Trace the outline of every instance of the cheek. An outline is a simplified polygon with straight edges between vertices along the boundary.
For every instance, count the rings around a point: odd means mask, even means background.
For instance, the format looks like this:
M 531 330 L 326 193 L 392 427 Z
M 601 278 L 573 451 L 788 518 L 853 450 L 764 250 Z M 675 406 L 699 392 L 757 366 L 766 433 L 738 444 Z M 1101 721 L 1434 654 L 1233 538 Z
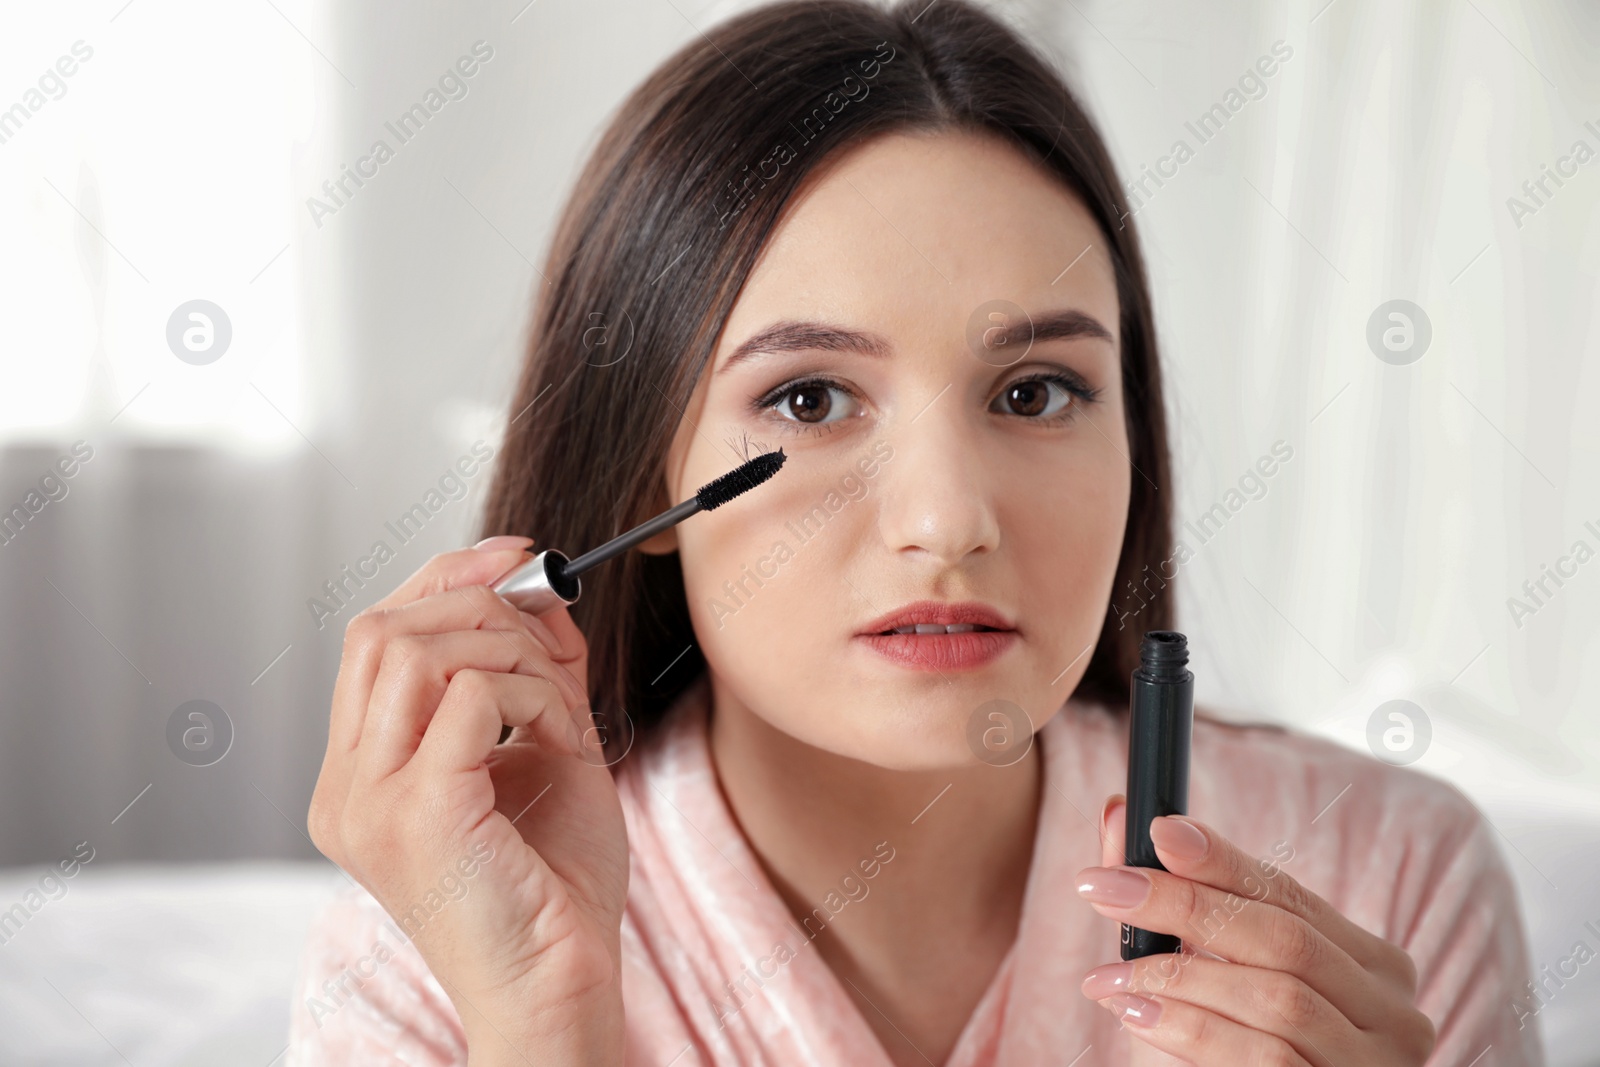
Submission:
M 836 577 L 849 571 L 843 554 L 860 541 L 857 525 L 868 517 L 863 499 L 851 500 L 841 485 L 850 475 L 850 467 L 798 453 L 788 460 L 780 477 L 753 494 L 679 525 L 679 552 L 687 599 L 697 639 L 712 669 L 740 689 L 737 679 L 748 673 L 752 688 L 771 678 L 779 663 L 807 662 L 805 644 L 830 634 L 850 607 L 841 600 L 848 587 Z
M 1094 638 L 1103 622 L 1121 552 L 1131 488 L 1130 477 L 1138 477 L 1107 442 L 1100 440 L 1063 462 L 1052 463 L 1048 472 L 1019 470 L 1008 498 L 1019 503 L 1003 520 L 1004 528 L 1011 533 L 1017 563 L 1027 577 L 1019 586 L 1027 598 L 1022 607 L 1024 614 L 1051 630 L 1058 640 L 1082 643 Z

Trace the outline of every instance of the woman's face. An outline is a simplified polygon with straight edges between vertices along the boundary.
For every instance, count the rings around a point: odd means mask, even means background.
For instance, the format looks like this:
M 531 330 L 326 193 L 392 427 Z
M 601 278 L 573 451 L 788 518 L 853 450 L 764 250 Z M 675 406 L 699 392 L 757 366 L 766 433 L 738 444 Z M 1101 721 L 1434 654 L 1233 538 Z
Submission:
M 749 455 L 783 448 L 787 459 L 775 478 L 726 506 L 690 519 L 650 547 L 678 548 L 696 637 L 711 670 L 716 714 L 749 715 L 811 746 L 885 767 L 907 769 L 972 764 L 977 748 L 1005 742 L 995 700 L 1020 707 L 1035 730 L 1059 709 L 1084 673 L 1105 617 L 1129 507 L 1130 469 L 1120 374 L 1119 309 L 1112 267 L 1097 226 L 1075 196 L 1019 151 L 985 134 L 884 135 L 848 152 L 814 175 L 787 213 L 738 299 L 672 445 L 667 470 L 672 503 L 740 464 Z M 917 602 L 933 602 L 933 618 L 954 605 L 980 605 L 998 631 L 881 637 L 886 617 Z

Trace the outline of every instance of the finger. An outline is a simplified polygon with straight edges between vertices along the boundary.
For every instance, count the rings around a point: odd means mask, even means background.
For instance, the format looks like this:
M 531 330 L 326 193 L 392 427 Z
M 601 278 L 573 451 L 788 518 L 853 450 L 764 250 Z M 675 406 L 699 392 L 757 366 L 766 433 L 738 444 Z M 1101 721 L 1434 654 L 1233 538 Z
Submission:
M 468 669 L 546 678 L 559 687 L 568 719 L 576 722 L 575 708 L 587 707 L 584 695 L 564 669 L 526 632 L 470 630 L 428 635 L 405 635 L 390 642 L 385 650 L 356 754 L 356 778 L 371 784 L 396 772 L 413 756 L 455 672 Z
M 1129 1033 L 1156 1048 L 1201 1067 L 1236 1067 L 1240 1064 L 1272 1063 L 1291 1067 L 1330 1067 L 1329 1060 L 1307 1060 L 1295 1047 L 1276 1035 L 1251 1029 L 1220 1015 L 1178 1000 L 1119 992 L 1101 1003 L 1121 1019 Z
M 588 648 L 586 639 L 572 618 L 566 605 L 558 603 L 542 612 L 534 614 L 523 613 L 530 619 L 535 620 L 550 633 L 556 644 L 551 650 L 556 661 L 572 670 L 587 692 L 587 668 Z M 491 586 L 521 565 L 521 561 L 491 581 Z
M 520 624 L 526 630 L 526 620 L 501 598 L 494 595 L 481 583 L 526 558 L 527 538 L 501 538 L 482 542 L 478 549 L 435 556 L 395 593 L 355 616 L 347 626 L 331 708 L 327 745 L 308 814 L 308 831 L 314 840 L 337 864 L 342 858 L 338 829 L 354 774 L 355 754 L 384 647 L 397 633 L 436 632 L 482 626 L 509 628 Z M 439 575 L 438 585 L 462 590 L 457 598 L 415 598 L 421 576 Z
M 1100 824 L 1101 846 L 1101 865 L 1107 867 L 1117 866 L 1126 864 L 1124 848 L 1125 842 L 1125 821 L 1126 809 L 1125 796 L 1119 792 L 1108 797 L 1102 809 Z
M 546 621 L 534 614 L 516 608 L 488 585 L 459 588 L 451 591 L 450 595 L 464 599 L 478 611 L 486 629 L 510 629 L 514 627 L 500 625 L 500 603 L 512 607 L 523 627 L 533 634 L 557 662 L 564 663 L 572 657 Z M 494 605 L 493 617 L 479 607 L 486 600 Z M 483 595 L 480 591 L 485 591 L 488 595 L 482 599 Z
M 1317 894 L 1311 892 L 1282 870 L 1280 864 L 1293 860 L 1294 850 L 1281 841 L 1270 860 L 1253 858 L 1206 824 L 1187 816 L 1166 816 L 1153 820 L 1149 832 L 1164 867 L 1174 874 L 1278 907 L 1303 919 L 1365 969 L 1399 978 L 1409 971 L 1414 981 L 1414 970 L 1405 951 L 1355 924 Z
M 559 603 L 530 617 L 535 618 L 548 629 L 560 647 L 551 650 L 556 660 L 573 671 L 587 691 L 588 677 L 587 672 L 588 650 L 587 641 L 571 616 L 566 604 Z M 490 584 L 495 584 L 506 575 L 499 575 Z
M 1114 868 L 1088 868 L 1078 874 L 1078 890 L 1100 913 L 1139 928 L 1178 936 L 1188 948 L 1202 948 L 1232 962 L 1289 973 L 1311 985 L 1357 1026 L 1375 1024 L 1384 1017 L 1390 992 L 1375 985 L 1367 972 L 1305 919 L 1275 906 L 1234 894 L 1158 869 L 1123 866 Z
M 1292 975 L 1199 956 L 1188 952 L 1161 954 L 1095 968 L 1085 978 L 1081 989 L 1088 998 L 1101 1002 L 1120 992 L 1166 1001 L 1177 1000 L 1228 1019 L 1244 1027 L 1278 1036 L 1312 1064 L 1359 1062 L 1360 1031 L 1322 995 Z
M 329 740 L 330 751 L 354 751 L 384 650 L 390 641 L 405 634 L 432 634 L 477 628 L 499 630 L 531 629 L 555 656 L 560 648 L 558 639 L 536 617 L 520 611 L 482 584 L 460 587 L 416 601 L 388 608 L 371 607 L 353 619 L 348 629 L 342 665 L 336 682 Z
M 531 617 L 547 629 L 559 644 L 559 648 L 551 649 L 558 662 L 569 665 L 585 656 L 587 650 L 586 641 L 565 605 L 557 605 Z
M 454 673 L 410 764 L 436 775 L 474 771 L 482 766 L 497 744 L 503 725 L 527 727 L 533 740 L 552 752 L 580 756 L 579 735 L 566 711 L 566 699 L 549 679 L 467 669 Z
M 492 551 L 504 548 L 528 548 L 533 542 L 533 538 L 522 535 L 497 535 L 484 538 L 471 547 L 479 551 Z
M 496 578 L 531 558 L 526 549 L 533 544 L 531 537 L 500 538 L 487 539 L 484 547 L 455 550 L 436 555 L 406 579 L 388 595 L 377 602 L 379 608 L 398 607 L 451 589 L 474 584 L 488 585 Z

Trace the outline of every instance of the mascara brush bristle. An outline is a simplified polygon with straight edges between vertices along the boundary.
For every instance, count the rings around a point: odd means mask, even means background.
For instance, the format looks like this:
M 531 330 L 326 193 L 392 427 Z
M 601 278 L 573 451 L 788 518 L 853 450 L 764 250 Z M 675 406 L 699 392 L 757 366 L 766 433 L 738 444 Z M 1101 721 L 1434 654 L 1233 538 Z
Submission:
M 765 453 L 700 488 L 695 495 L 700 509 L 709 511 L 734 499 L 770 479 L 784 463 L 786 457 L 781 448 L 776 451 Z

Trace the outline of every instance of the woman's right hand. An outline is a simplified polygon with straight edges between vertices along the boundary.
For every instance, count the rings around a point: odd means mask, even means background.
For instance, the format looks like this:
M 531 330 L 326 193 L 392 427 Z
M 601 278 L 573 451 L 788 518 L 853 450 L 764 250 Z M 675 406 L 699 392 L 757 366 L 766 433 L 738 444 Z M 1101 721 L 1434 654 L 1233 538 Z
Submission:
M 622 1063 L 620 925 L 628 877 L 628 849 L 620 801 L 588 714 L 586 641 L 563 606 L 530 616 L 491 591 L 488 585 L 528 558 L 526 537 L 497 537 L 469 549 L 437 555 L 386 598 L 349 621 L 333 699 L 328 745 L 310 809 L 309 830 L 316 846 L 368 890 L 409 935 L 457 1009 L 475 1063 Z M 498 745 L 502 723 L 515 728 L 507 743 Z

